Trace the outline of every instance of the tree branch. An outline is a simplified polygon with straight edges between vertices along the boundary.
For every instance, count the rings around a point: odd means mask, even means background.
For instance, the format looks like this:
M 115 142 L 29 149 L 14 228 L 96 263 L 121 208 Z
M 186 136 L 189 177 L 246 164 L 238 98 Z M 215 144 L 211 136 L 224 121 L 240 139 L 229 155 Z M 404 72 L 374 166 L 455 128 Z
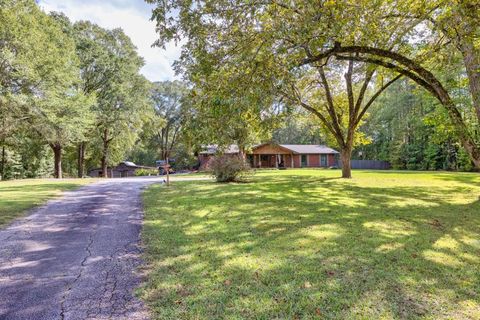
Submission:
M 355 108 L 354 101 L 354 96 L 352 84 L 353 64 L 353 60 L 349 60 L 348 62 L 348 66 L 347 71 L 345 75 L 346 84 L 348 100 L 349 118 L 349 122 L 351 123 L 354 118 L 354 106 Z
M 354 114 L 357 115 L 359 111 L 363 101 L 366 91 L 371 80 L 375 72 L 375 69 L 369 69 L 367 65 L 367 69 L 365 75 L 364 81 L 358 95 L 354 110 Z
M 408 70 L 402 68 L 392 63 L 379 59 L 369 58 L 357 56 L 353 57 L 349 56 L 335 55 L 338 60 L 351 60 L 370 63 L 382 66 L 388 69 L 393 70 L 403 75 L 408 77 L 426 89 L 430 92 L 442 103 L 442 100 L 435 88 L 426 81 L 414 73 Z
M 343 137 L 340 133 L 340 136 L 332 125 L 331 122 L 327 121 L 327 120 L 324 115 L 314 108 L 306 103 L 302 101 L 301 97 L 298 92 L 299 91 L 294 89 L 292 84 L 292 88 L 295 93 L 295 97 L 294 98 L 284 91 L 280 91 L 284 97 L 288 100 L 292 101 L 294 103 L 299 103 L 301 107 L 317 116 L 320 120 L 325 126 L 334 136 L 341 145 L 344 143 L 343 138 Z
M 325 92 L 327 103 L 327 110 L 331 118 L 332 118 L 333 126 L 337 132 L 337 134 L 341 136 L 342 135 L 342 131 L 340 127 L 340 123 L 337 114 L 335 110 L 335 107 L 329 85 L 327 80 L 322 66 L 317 66 L 317 69 L 320 75 L 321 81 Z
M 358 116 L 355 120 L 355 127 L 356 127 L 369 108 L 382 92 L 386 89 L 392 84 L 403 76 L 403 74 L 398 74 L 398 75 L 389 81 L 380 88 L 369 100 L 362 109 Z

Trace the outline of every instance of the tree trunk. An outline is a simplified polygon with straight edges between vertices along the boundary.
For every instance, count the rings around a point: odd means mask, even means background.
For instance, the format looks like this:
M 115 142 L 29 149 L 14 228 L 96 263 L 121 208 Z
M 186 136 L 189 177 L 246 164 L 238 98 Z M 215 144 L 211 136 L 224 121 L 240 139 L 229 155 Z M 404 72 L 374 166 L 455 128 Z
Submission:
M 475 159 L 474 161 L 473 159 L 475 169 L 473 170 L 477 171 L 480 171 L 480 159 Z
M 107 178 L 108 178 L 108 149 L 110 140 L 108 138 L 108 129 L 104 129 L 103 138 L 103 148 L 101 160 L 102 176 L 102 177 Z
M 0 180 L 4 180 L 5 178 L 5 170 L 6 156 L 6 152 L 5 145 L 2 145 L 2 155 L 0 165 Z
M 463 57 L 466 70 L 469 81 L 469 86 L 473 104 L 476 112 L 477 120 L 480 122 L 480 67 L 480 57 L 474 52 L 474 48 L 473 44 L 463 44 L 462 49 Z
M 56 143 L 57 144 L 52 144 L 50 145 L 54 153 L 54 177 L 57 179 L 62 179 L 62 147 L 60 144 Z
M 239 155 L 245 162 L 246 160 L 246 153 L 245 148 L 244 146 L 239 144 Z
M 78 178 L 83 178 L 84 176 L 84 168 L 85 150 L 85 146 L 86 146 L 85 142 L 81 142 L 78 146 L 78 158 L 77 160 Z
M 340 153 L 341 157 L 342 165 L 342 178 L 352 178 L 351 171 L 351 161 L 352 147 L 346 147 L 342 148 Z
M 108 178 L 108 170 L 107 161 L 107 157 L 104 153 L 101 158 L 101 164 L 102 172 L 101 176 L 105 178 Z M 105 150 L 104 151 L 105 153 Z

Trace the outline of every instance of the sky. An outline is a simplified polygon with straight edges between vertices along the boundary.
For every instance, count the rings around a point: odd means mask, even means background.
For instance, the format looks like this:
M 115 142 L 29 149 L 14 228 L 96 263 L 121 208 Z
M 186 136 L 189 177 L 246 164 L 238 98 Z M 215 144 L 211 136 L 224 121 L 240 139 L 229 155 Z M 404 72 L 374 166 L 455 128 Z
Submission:
M 179 79 L 175 75 L 171 65 L 180 54 L 180 48 L 171 43 L 164 49 L 151 47 L 152 43 L 157 39 L 154 22 L 150 21 L 152 5 L 146 3 L 142 0 L 40 0 L 39 4 L 42 9 L 47 12 L 54 11 L 60 11 L 67 15 L 73 22 L 81 20 L 88 20 L 97 24 L 102 27 L 110 29 L 121 27 L 130 38 L 137 48 L 139 53 L 145 60 L 145 65 L 140 72 L 151 81 L 158 81 Z

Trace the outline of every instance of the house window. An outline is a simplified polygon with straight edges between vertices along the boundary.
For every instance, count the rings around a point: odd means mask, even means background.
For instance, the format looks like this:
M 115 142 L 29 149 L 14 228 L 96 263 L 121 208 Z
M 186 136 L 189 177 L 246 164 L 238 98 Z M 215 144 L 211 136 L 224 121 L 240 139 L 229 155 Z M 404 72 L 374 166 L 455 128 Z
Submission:
M 306 167 L 308 165 L 307 160 L 307 156 L 306 154 L 302 154 L 301 157 L 301 165 L 302 167 Z
M 325 154 L 321 154 L 320 162 L 322 167 L 326 167 L 327 165 L 327 155 Z

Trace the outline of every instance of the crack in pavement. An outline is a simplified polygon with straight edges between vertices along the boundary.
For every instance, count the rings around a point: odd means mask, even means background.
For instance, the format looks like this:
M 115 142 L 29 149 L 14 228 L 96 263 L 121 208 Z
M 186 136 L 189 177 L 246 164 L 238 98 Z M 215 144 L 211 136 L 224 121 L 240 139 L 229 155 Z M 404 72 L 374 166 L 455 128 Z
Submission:
M 66 193 L 62 199 L 51 201 L 35 210 L 28 217 L 20 219 L 5 229 L 0 230 L 0 263 L 0 319 L 10 320 L 97 319 L 118 319 L 145 320 L 149 318 L 144 304 L 133 295 L 134 289 L 140 285 L 141 277 L 135 270 L 141 266 L 141 248 L 139 244 L 143 215 L 141 199 L 141 189 L 162 179 L 132 179 L 111 180 L 86 186 L 74 191 Z
M 61 311 L 60 312 L 60 318 L 63 320 L 65 319 L 65 302 L 69 293 L 72 289 L 75 284 L 81 277 L 84 270 L 85 264 L 87 260 L 92 254 L 90 250 L 90 248 L 93 244 L 93 237 L 94 236 L 90 235 L 89 243 L 85 249 L 87 253 L 82 261 L 80 265 L 80 270 L 77 276 L 73 281 L 66 289 L 61 301 L 60 306 Z

